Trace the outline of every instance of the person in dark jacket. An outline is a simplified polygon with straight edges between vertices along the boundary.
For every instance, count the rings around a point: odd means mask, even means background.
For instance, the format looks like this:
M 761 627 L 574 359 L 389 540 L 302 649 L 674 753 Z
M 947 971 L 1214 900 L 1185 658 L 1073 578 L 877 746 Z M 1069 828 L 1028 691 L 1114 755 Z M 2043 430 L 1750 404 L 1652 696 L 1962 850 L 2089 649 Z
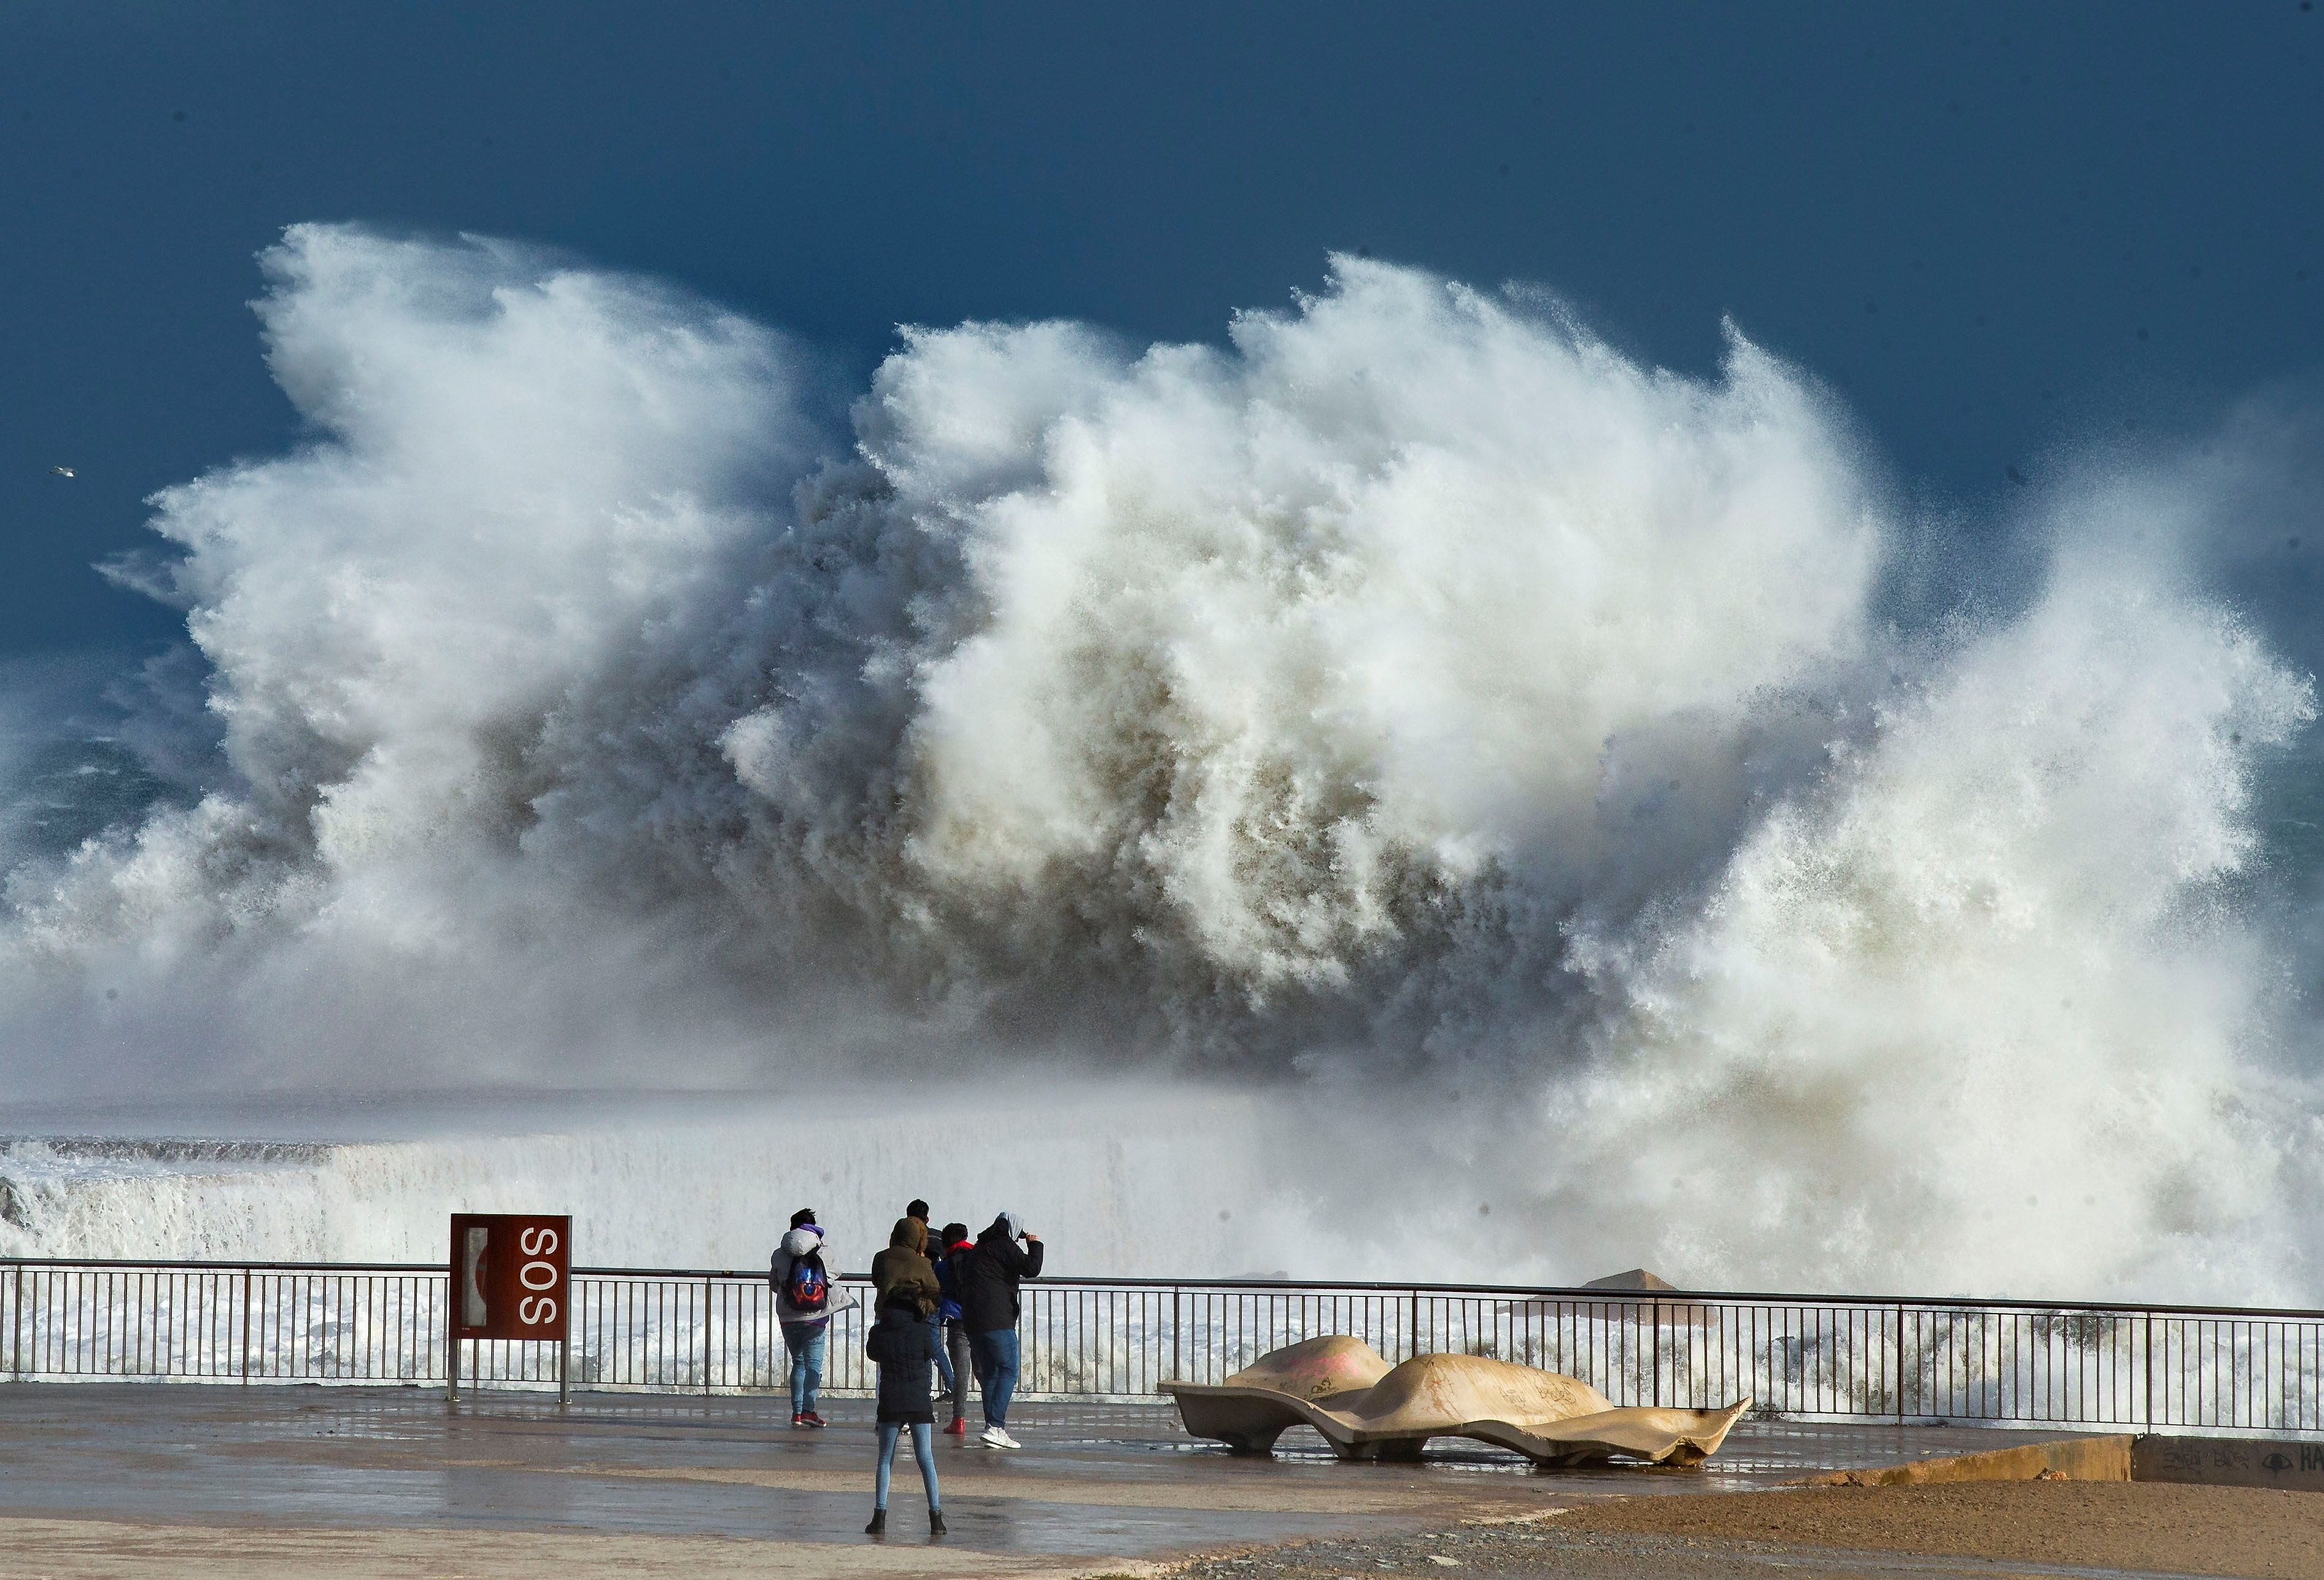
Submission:
M 951 1420 L 944 1430 L 946 1435 L 965 1436 L 965 1392 L 973 1370 L 969 1333 L 963 1319 L 956 1274 L 972 1248 L 966 1224 L 952 1222 L 941 1231 L 939 1252 L 935 1263 L 942 1295 L 937 1315 L 940 1326 L 939 1365 L 951 1409 Z
M 1006 1414 L 1019 1375 L 1019 1355 L 1017 1326 L 1021 1307 L 1019 1285 L 1023 1279 L 1039 1276 L 1045 1250 L 1038 1237 L 1025 1232 L 1016 1213 L 1005 1210 L 979 1237 L 973 1248 L 957 1263 L 954 1276 L 982 1398 L 986 1428 L 981 1440 L 991 1448 L 1015 1448 L 1022 1446 L 1006 1430 Z
M 865 1532 L 875 1537 L 884 1536 L 893 1458 L 902 1433 L 908 1428 L 928 1502 L 931 1536 L 946 1535 L 933 1453 L 933 1407 L 930 1379 L 935 1358 L 925 1317 L 909 1291 L 900 1287 L 897 1298 L 880 1304 L 875 1323 L 866 1340 L 866 1354 L 878 1365 L 877 1406 L 878 1461 L 875 1480 L 875 1509 Z

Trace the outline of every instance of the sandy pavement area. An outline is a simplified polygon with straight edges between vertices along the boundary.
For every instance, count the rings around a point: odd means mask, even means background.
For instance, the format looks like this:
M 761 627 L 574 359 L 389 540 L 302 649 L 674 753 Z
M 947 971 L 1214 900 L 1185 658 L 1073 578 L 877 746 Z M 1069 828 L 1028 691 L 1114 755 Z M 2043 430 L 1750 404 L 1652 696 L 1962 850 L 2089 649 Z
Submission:
M 1956 1556 L 2105 1568 L 2310 1580 L 2324 1578 L 2324 1495 L 2297 1492 L 2128 1483 L 2018 1482 L 1860 1489 L 1839 1488 L 1749 1495 L 1722 1501 L 1716 1511 L 1701 1498 L 1625 1501 L 1577 1510 L 1555 1521 L 1562 1533 L 1634 1533 L 1934 1556 Z
M 220 1580 L 246 1576 L 257 1580 L 543 1580 L 564 1575 L 642 1577 L 646 1580 L 878 1580 L 899 1575 L 987 1580 L 1019 1575 L 1052 1576 L 1092 1567 L 1088 1561 L 989 1553 L 931 1544 L 924 1530 L 879 1543 L 776 1542 L 699 1537 L 456 1529 L 290 1529 L 0 1518 L 0 1576 L 7 1580 Z
M 2266 1490 L 2060 1482 L 1845 1488 L 1622 1500 L 1400 1534 L 1246 1547 L 1172 1569 L 1185 1580 L 1459 1580 L 1448 1571 L 1557 1580 L 1775 1580 L 1778 1576 L 2239 1576 L 2253 1580 L 2324 1580 L 2324 1495 Z M 881 1580 L 902 1575 L 936 1580 L 1153 1574 L 1156 1565 L 1082 1556 L 1001 1554 L 927 1541 L 909 1511 L 887 1542 L 743 1539 L 695 1536 L 429 1529 L 333 1529 L 0 1518 L 0 1580 L 177 1579 L 535 1580 L 569 1575 L 721 1580 L 746 1575 L 807 1580 Z
M 2244 1576 L 2255 1580 L 2324 1580 L 2324 1495 L 2294 1492 L 2121 1483 L 2020 1482 L 1859 1488 L 1837 1487 L 1726 1495 L 1642 1498 L 1584 1505 L 1528 1520 L 1446 1527 L 1412 1537 L 1301 1543 L 1202 1560 L 1188 1567 L 1185 1580 L 1368 1580 L 1388 1575 L 1536 1575 L 1569 1580 L 1759 1580 L 1759 1576 L 2148 1575 Z

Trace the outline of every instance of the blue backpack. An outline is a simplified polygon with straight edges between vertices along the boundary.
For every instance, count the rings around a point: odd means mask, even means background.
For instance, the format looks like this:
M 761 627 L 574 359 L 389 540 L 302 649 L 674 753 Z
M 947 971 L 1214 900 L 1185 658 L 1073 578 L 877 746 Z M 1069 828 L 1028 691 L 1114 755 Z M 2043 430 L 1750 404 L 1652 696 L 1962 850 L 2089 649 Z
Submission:
M 785 1300 L 795 1310 L 808 1314 L 823 1312 L 828 1303 L 829 1278 L 818 1250 L 795 1258 L 781 1291 Z

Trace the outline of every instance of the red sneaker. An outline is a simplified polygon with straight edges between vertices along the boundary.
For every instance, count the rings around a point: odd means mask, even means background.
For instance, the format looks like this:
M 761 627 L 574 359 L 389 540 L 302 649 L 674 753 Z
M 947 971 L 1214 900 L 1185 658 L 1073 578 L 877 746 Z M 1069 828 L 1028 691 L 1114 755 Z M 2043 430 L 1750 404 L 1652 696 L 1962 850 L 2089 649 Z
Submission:
M 791 1425 L 794 1429 L 803 1429 L 807 1424 L 803 1413 L 795 1412 L 791 1418 Z
M 959 1436 L 965 1436 L 965 1418 L 955 1417 L 944 1429 L 944 1435 Z
M 818 1429 L 825 1428 L 827 1424 L 816 1412 L 805 1412 L 800 1418 L 800 1423 L 806 1427 Z

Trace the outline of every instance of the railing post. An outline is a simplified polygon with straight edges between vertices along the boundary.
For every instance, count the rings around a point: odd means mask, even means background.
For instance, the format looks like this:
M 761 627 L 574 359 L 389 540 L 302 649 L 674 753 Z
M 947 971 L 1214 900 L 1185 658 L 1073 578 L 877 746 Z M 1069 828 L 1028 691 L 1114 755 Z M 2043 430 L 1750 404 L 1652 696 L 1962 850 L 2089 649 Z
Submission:
M 703 1391 L 706 1396 L 712 1391 L 711 1374 L 713 1347 L 711 1303 L 712 1296 L 712 1280 L 706 1276 L 704 1286 L 705 1296 L 703 1307 L 704 1344 Z
M 244 1268 L 242 1277 L 242 1314 L 240 1348 L 240 1374 L 242 1382 L 246 1385 L 250 1379 L 253 1280 L 252 1270 Z
M 1662 1326 L 1660 1319 L 1660 1304 L 1658 1299 L 1650 1304 L 1649 1355 L 1653 1404 L 1656 1409 L 1663 1406 L 1663 1381 L 1659 1360 L 1659 1342 Z
M 1897 1425 L 1902 1426 L 1905 1419 L 1904 1397 L 1903 1388 L 1904 1370 L 1905 1341 L 1904 1337 L 1905 1316 L 1904 1304 L 1899 1302 L 1895 1313 L 1896 1361 L 1893 1381 L 1895 1399 Z
M 14 1287 L 11 1327 L 11 1376 L 20 1381 L 23 1375 L 23 1343 L 22 1323 L 24 1274 L 26 1270 L 21 1262 L 14 1268 Z
M 2144 1314 L 2143 1345 L 2144 1353 L 2144 1421 L 2146 1432 L 2151 1436 L 2154 1426 L 2155 1378 L 2153 1347 L 2154 1314 L 2150 1310 Z
M 1419 1292 L 1416 1289 L 1409 1294 L 1407 1329 L 1406 1360 L 1416 1358 L 1420 1354 L 1419 1319 Z
M 1183 1359 L 1183 1289 L 1174 1285 L 1172 1291 L 1172 1379 L 1184 1380 L 1185 1376 Z

